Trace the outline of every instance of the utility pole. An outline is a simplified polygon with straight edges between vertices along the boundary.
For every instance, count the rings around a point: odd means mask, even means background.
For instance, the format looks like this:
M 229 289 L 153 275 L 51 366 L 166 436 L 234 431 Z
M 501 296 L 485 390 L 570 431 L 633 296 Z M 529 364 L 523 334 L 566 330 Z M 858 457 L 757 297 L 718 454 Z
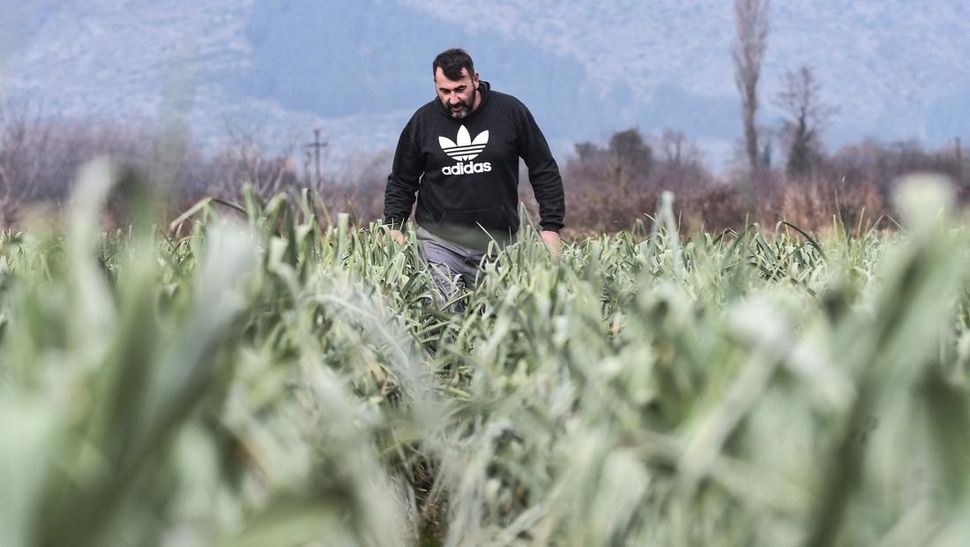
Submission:
M 314 160 L 315 176 L 315 187 L 319 188 L 322 182 L 321 159 L 321 152 L 328 144 L 327 140 L 321 142 L 320 138 L 321 130 L 318 128 L 314 128 L 314 141 L 305 145 L 308 150 L 308 156 L 310 151 L 312 152 Z
M 962 149 L 960 136 L 955 138 L 956 151 L 957 173 L 958 181 L 959 185 L 963 183 L 963 170 Z

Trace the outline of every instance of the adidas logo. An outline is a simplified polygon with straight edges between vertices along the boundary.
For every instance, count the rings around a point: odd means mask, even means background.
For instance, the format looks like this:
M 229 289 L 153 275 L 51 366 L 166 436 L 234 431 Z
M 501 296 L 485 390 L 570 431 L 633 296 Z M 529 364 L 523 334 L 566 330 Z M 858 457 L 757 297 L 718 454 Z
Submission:
M 466 127 L 463 124 L 458 131 L 457 142 L 453 142 L 449 138 L 439 136 L 439 143 L 443 151 L 452 158 L 461 161 L 471 161 L 476 157 L 485 149 L 489 136 L 489 131 L 485 130 L 472 140 Z
M 491 162 L 470 163 L 485 149 L 488 142 L 489 131 L 485 130 L 472 139 L 466 127 L 461 124 L 457 136 L 457 142 L 445 137 L 439 136 L 439 143 L 443 151 L 451 158 L 457 160 L 458 163 L 452 166 L 447 166 L 442 169 L 442 173 L 446 175 L 458 175 L 476 173 L 491 172 Z

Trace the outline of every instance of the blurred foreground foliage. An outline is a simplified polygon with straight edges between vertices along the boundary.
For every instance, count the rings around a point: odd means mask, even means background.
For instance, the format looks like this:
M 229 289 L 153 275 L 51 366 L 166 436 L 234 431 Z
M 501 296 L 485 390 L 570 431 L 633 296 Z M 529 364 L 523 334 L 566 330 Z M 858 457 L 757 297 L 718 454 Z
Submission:
M 485 267 L 484 280 L 460 315 L 434 308 L 431 279 L 417 258 L 414 238 L 401 250 L 376 225 L 353 230 L 344 214 L 322 229 L 321 206 L 308 192 L 262 201 L 250 190 L 236 206 L 207 199 L 168 226 L 153 225 L 150 195 L 126 193 L 133 223 L 128 229 L 103 233 L 98 216 L 117 174 L 104 162 L 85 167 L 64 227 L 3 232 L 0 283 L 0 546 L 375 545 L 961 545 L 970 534 L 970 301 L 967 290 L 969 233 L 946 208 L 945 188 L 933 180 L 914 181 L 900 198 L 905 230 L 896 235 L 834 233 L 821 240 L 790 226 L 679 237 L 669 195 L 661 204 L 654 225 L 566 244 L 560 262 L 552 261 L 531 228 Z

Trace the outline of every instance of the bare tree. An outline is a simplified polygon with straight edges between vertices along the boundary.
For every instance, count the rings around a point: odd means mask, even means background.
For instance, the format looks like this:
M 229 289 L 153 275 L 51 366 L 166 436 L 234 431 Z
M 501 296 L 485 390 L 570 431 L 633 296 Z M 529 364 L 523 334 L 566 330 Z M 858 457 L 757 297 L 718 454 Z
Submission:
M 732 49 L 735 81 L 741 98 L 741 109 L 745 138 L 745 149 L 750 169 L 754 172 L 759 166 L 759 150 L 756 117 L 758 106 L 758 85 L 761 73 L 762 63 L 765 55 L 769 30 L 769 0 L 735 0 L 735 11 L 737 40 Z
M 44 182 L 45 162 L 51 151 L 53 131 L 49 124 L 42 124 L 40 110 L 26 101 L 21 101 L 16 103 L 4 102 L 0 107 L 0 196 L 5 200 L 19 200 L 30 199 Z
M 260 128 L 227 126 L 227 136 L 226 147 L 217 154 L 216 160 L 225 166 L 216 184 L 215 193 L 221 196 L 234 197 L 244 184 L 250 184 L 258 195 L 268 198 L 280 192 L 294 190 L 300 186 L 296 163 L 293 157 L 294 143 L 289 143 L 273 152 L 261 137 Z
M 788 159 L 786 170 L 789 176 L 801 176 L 811 173 L 821 152 L 820 131 L 828 119 L 837 112 L 836 108 L 823 102 L 821 95 L 821 85 L 810 67 L 804 65 L 795 71 L 790 71 L 785 75 L 782 89 L 773 101 L 788 114 L 789 118 L 784 121 L 782 132 L 788 144 Z
M 662 131 L 658 144 L 662 160 L 669 165 L 678 167 L 695 165 L 699 163 L 700 159 L 700 151 L 695 143 L 691 142 L 682 131 L 667 128 Z

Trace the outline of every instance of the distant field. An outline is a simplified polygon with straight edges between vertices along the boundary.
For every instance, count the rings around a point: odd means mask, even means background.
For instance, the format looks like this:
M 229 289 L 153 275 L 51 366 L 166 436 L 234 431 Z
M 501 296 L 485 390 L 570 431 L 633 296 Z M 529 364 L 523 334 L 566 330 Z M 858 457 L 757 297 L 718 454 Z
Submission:
M 377 225 L 355 230 L 339 215 L 331 228 L 321 228 L 321 210 L 311 198 L 261 201 L 250 191 L 239 204 L 245 216 L 214 203 L 202 204 L 180 225 L 154 227 L 149 203 L 128 192 L 134 227 L 105 234 L 98 221 L 112 175 L 89 165 L 62 228 L 38 224 L 1 234 L 0 273 L 0 545 L 142 546 L 249 545 L 961 545 L 970 534 L 970 319 L 968 290 L 970 232 L 943 212 L 944 194 L 932 183 L 899 198 L 904 230 L 891 236 L 872 231 L 849 237 L 834 230 L 822 240 L 791 227 L 767 236 L 756 224 L 744 231 L 679 235 L 669 202 L 662 202 L 653 227 L 568 243 L 557 265 L 530 231 L 498 256 L 461 315 L 433 308 L 431 280 L 410 246 L 399 250 Z

